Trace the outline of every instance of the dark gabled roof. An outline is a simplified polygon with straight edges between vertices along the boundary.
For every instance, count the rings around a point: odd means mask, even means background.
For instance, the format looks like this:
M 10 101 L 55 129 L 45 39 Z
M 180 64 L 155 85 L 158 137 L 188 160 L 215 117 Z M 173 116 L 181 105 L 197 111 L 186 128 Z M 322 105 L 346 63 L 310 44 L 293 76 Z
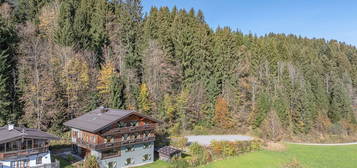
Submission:
M 181 151 L 181 150 L 174 148 L 170 146 L 166 146 L 161 148 L 158 150 L 158 152 L 167 156 L 170 156 L 174 154 L 182 152 Z
M 60 138 L 50 134 L 37 129 L 28 128 L 14 127 L 13 129 L 9 130 L 9 126 L 3 126 L 5 127 L 0 127 L 0 143 L 4 143 L 7 142 L 21 138 L 35 138 L 40 139 L 55 140 L 59 140 Z
M 125 110 L 113 109 L 101 107 L 100 107 L 96 109 L 76 118 L 66 122 L 63 124 L 66 126 L 82 130 L 90 132 L 95 133 L 118 121 L 127 117 L 134 114 L 142 117 L 146 118 L 155 122 L 161 123 L 161 121 L 152 118 L 136 112 L 137 111 L 129 110 Z

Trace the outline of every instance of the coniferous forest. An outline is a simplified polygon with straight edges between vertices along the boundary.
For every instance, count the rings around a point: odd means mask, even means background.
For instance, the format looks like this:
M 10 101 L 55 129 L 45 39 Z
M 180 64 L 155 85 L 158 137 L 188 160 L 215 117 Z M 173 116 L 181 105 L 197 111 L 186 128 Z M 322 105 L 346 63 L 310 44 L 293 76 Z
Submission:
M 355 46 L 333 40 L 313 39 L 293 35 L 269 33 L 263 36 L 247 34 L 225 27 L 213 29 L 206 23 L 202 11 L 193 9 L 189 10 L 163 7 L 159 8 L 153 7 L 150 12 L 144 14 L 140 0 L 20 0 L 14 1 L 0 0 L 0 126 L 10 122 L 59 133 L 66 129 L 61 123 L 101 106 L 124 109 L 134 109 L 162 120 L 165 127 L 174 132 L 185 130 L 220 128 L 237 132 L 254 131 L 267 139 L 287 135 L 314 134 L 318 133 L 351 135 L 356 133 L 357 114 L 354 110 L 353 101 L 357 99 L 357 50 Z

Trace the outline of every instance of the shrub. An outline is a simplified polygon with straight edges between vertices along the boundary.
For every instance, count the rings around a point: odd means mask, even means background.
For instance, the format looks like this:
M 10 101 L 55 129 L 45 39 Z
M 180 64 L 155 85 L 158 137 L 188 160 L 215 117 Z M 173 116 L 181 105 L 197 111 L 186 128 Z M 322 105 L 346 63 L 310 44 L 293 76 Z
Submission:
M 283 165 L 282 168 L 303 168 L 303 167 L 298 160 L 295 159 Z
M 234 142 L 226 141 L 212 141 L 208 149 L 196 143 L 191 144 L 189 147 L 191 157 L 186 159 L 188 160 L 190 166 L 194 167 L 200 165 L 205 164 L 208 162 L 212 161 L 212 158 L 220 158 L 230 156 L 234 156 L 238 155 L 242 153 L 259 150 L 261 149 L 263 142 L 262 140 L 254 140 L 250 141 L 238 141 Z
M 220 141 L 212 141 L 210 145 L 210 147 L 214 155 L 221 155 L 223 150 L 223 146 L 222 143 L 224 142 Z
M 212 141 L 210 147 L 214 155 L 221 156 L 234 156 L 239 154 L 242 153 L 259 150 L 261 149 L 263 142 L 262 140 L 253 140 L 251 141 L 238 141 L 234 142 L 224 141 Z
M 170 167 L 171 168 L 185 168 L 189 167 L 189 163 L 184 159 L 176 159 L 172 160 Z
M 261 149 L 264 142 L 262 141 L 264 140 L 256 139 L 251 141 L 250 140 L 251 151 L 256 151 Z
M 181 124 L 179 123 L 174 124 L 169 130 L 169 133 L 172 135 L 180 135 L 181 133 Z
M 72 161 L 76 159 L 71 155 L 67 155 L 66 158 L 68 161 Z
M 221 153 L 225 156 L 232 156 L 236 155 L 236 147 L 237 147 L 235 142 L 225 142 L 227 143 L 223 143 L 223 153 Z
M 208 162 L 212 161 L 212 156 L 208 150 L 204 147 L 196 143 L 194 143 L 190 145 L 189 148 L 191 156 L 188 160 L 190 165 L 191 166 L 195 167 L 196 166 L 208 163 Z
M 202 155 L 204 150 L 204 147 L 200 145 L 197 143 L 192 143 L 189 147 L 190 154 L 193 156 L 198 155 Z
M 86 168 L 99 168 L 99 165 L 97 161 L 96 157 L 92 156 L 87 156 L 85 159 L 83 167 Z
M 208 135 L 208 132 L 206 128 L 202 126 L 198 125 L 197 125 L 193 128 L 192 132 L 193 134 L 198 135 Z
M 171 145 L 180 149 L 183 150 L 186 146 L 188 142 L 188 139 L 184 137 L 176 137 L 172 138 L 172 143 Z

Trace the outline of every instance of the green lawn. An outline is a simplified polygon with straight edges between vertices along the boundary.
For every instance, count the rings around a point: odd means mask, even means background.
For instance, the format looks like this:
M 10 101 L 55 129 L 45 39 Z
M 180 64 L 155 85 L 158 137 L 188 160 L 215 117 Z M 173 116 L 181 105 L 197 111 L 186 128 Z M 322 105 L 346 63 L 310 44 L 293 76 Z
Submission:
M 288 145 L 288 149 L 284 152 L 262 151 L 249 153 L 236 157 L 229 158 L 222 160 L 216 161 L 200 167 L 201 168 L 281 168 L 285 164 L 295 159 L 302 164 L 304 168 L 357 168 L 357 145 L 343 146 L 315 146 L 293 145 Z M 142 167 L 143 168 L 167 168 L 169 164 L 159 161 L 152 164 Z
M 60 168 L 74 168 L 76 167 L 72 166 L 70 162 L 65 159 L 61 157 L 58 157 L 52 156 L 60 162 Z
M 167 162 L 159 160 L 155 161 L 154 163 L 142 166 L 136 167 L 134 168 L 165 168 L 169 167 L 169 164 Z

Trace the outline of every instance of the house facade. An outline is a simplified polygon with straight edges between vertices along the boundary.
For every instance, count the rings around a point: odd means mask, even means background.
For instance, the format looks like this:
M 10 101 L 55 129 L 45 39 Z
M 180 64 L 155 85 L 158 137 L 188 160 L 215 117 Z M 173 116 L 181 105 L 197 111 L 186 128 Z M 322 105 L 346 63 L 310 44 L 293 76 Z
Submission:
M 30 168 L 39 167 L 55 167 L 60 166 L 56 163 L 51 163 L 51 155 L 49 149 L 49 140 L 58 140 L 59 138 L 50 134 L 41 131 L 36 129 L 16 127 L 13 125 L 8 125 L 0 128 L 0 168 L 25 168 L 32 167 Z
M 100 167 L 107 168 L 117 168 L 137 166 L 153 162 L 154 156 L 154 147 L 155 135 L 154 131 L 156 127 L 160 122 L 160 121 L 130 110 L 119 110 L 100 107 L 79 117 L 64 123 L 67 126 L 71 128 L 71 137 L 72 141 L 75 145 L 74 150 L 83 157 L 90 155 L 95 156 L 99 163 Z

